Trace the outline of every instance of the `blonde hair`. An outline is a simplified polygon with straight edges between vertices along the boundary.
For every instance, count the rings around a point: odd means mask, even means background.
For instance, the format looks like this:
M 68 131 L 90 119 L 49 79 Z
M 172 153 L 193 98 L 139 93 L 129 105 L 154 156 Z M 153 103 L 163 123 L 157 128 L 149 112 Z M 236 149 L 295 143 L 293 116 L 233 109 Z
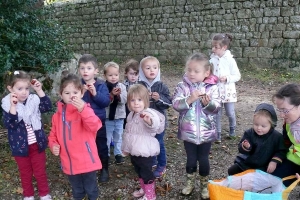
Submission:
M 210 74 L 213 74 L 213 66 L 209 61 L 209 59 L 205 54 L 201 53 L 195 53 L 193 54 L 188 58 L 186 62 L 185 70 L 186 72 L 187 67 L 189 63 L 189 62 L 194 61 L 200 62 L 204 62 L 204 65 L 203 65 L 206 71 L 210 71 Z
M 105 76 L 107 72 L 107 70 L 109 67 L 113 67 L 117 69 L 119 72 L 119 65 L 117 63 L 113 62 L 109 62 L 105 64 L 104 67 L 103 72 Z
M 159 60 L 155 57 L 151 56 L 146 56 L 148 57 L 144 57 L 140 62 L 140 66 L 143 67 L 144 62 L 146 62 L 148 60 L 156 61 L 158 65 L 159 69 L 160 68 L 160 64 Z
M 143 100 L 145 108 L 149 108 L 150 104 L 149 99 L 149 92 L 146 87 L 140 84 L 135 84 L 131 86 L 130 87 L 128 91 L 127 100 L 127 104 L 130 111 L 132 111 L 130 104 L 131 99 L 137 96 L 138 96 Z
M 266 110 L 262 109 L 257 111 L 254 113 L 254 114 L 253 118 L 260 117 L 266 117 L 273 128 L 274 127 L 276 126 L 276 122 L 272 120 L 272 117 L 270 112 Z

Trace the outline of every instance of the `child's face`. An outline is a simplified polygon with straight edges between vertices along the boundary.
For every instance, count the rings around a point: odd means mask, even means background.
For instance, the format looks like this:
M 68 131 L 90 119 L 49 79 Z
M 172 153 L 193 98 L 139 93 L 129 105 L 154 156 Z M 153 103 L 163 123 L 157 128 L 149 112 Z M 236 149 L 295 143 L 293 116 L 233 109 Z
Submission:
M 130 109 L 133 111 L 138 113 L 144 110 L 145 109 L 145 105 L 143 100 L 140 96 L 136 95 L 135 94 L 131 100 L 130 98 Z
M 98 72 L 98 69 L 95 68 L 92 62 L 89 62 L 85 63 L 80 63 L 79 67 L 79 71 L 81 76 L 84 81 L 89 83 L 89 82 L 93 81 L 95 76 Z
M 227 47 L 226 45 L 222 47 L 221 46 L 219 42 L 218 41 L 214 41 L 213 39 L 212 44 L 212 53 L 216 54 L 217 56 L 222 57 L 224 54 L 227 48 Z
M 64 103 L 69 104 L 72 102 L 72 98 L 75 97 L 81 99 L 83 96 L 82 91 L 79 89 L 75 87 L 73 83 L 68 84 L 65 88 L 64 88 L 62 92 L 61 97 L 64 102 Z
M 267 133 L 268 133 L 271 128 L 271 124 L 267 116 L 259 115 L 258 116 L 254 116 L 253 121 L 253 128 L 258 135 L 263 135 Z
M 276 104 L 277 110 L 279 114 L 280 117 L 283 118 L 286 123 L 290 123 L 289 124 L 294 122 L 300 118 L 300 106 L 297 106 L 290 104 L 290 98 L 278 99 L 280 98 L 274 98 L 274 103 Z
M 105 77 L 108 82 L 113 83 L 113 84 L 118 82 L 119 80 L 119 70 L 117 68 L 113 67 L 108 67 L 106 70 L 106 72 Z
M 131 82 L 136 82 L 138 80 L 138 76 L 137 71 L 134 70 L 130 68 L 129 70 L 125 75 L 128 81 Z
M 152 60 L 151 59 L 144 61 L 144 62 L 142 66 L 142 69 L 145 76 L 148 80 L 148 81 L 152 82 L 156 77 L 158 74 L 159 68 L 158 64 L 156 60 Z
M 18 101 L 22 103 L 28 98 L 30 90 L 30 85 L 29 80 L 23 80 L 21 79 L 19 80 L 15 83 L 13 87 L 9 86 L 7 87 L 8 89 L 11 93 L 15 93 L 17 96 Z
M 186 74 L 189 80 L 193 83 L 203 82 L 204 79 L 209 76 L 210 72 L 210 71 L 205 69 L 204 64 L 205 64 L 204 61 L 196 61 L 192 60 L 188 62 L 186 69 Z

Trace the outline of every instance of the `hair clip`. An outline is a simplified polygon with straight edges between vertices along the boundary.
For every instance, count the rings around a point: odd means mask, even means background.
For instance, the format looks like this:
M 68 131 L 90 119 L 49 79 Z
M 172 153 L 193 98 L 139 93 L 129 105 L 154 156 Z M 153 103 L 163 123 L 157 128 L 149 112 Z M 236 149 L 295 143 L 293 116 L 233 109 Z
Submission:
M 8 71 L 8 75 L 11 75 L 13 73 L 10 71 Z
M 19 75 L 20 74 L 19 71 L 14 71 L 14 75 Z

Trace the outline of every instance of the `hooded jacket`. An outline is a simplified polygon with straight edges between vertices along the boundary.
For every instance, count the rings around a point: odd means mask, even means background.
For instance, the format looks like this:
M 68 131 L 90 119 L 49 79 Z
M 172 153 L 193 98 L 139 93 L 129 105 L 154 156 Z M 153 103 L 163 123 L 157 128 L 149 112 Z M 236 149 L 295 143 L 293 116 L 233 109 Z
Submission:
M 164 114 L 165 118 L 167 118 L 166 113 L 166 109 L 167 109 L 172 105 L 172 101 L 171 99 L 169 90 L 167 86 L 161 81 L 160 76 L 160 68 L 157 75 L 155 79 L 151 82 L 149 82 L 147 78 L 146 78 L 142 69 L 140 65 L 139 72 L 139 83 L 143 85 L 147 88 L 149 92 L 156 92 L 160 95 L 160 99 L 157 101 L 151 98 L 150 101 L 150 108 L 152 108 Z M 167 124 L 167 120 L 165 120 L 166 122 Z
M 241 154 L 236 157 L 235 161 L 242 170 L 253 169 L 259 169 L 265 171 L 267 170 L 268 164 L 272 161 L 278 163 L 276 164 L 281 164 L 285 157 L 287 150 L 284 144 L 283 137 L 279 132 L 274 129 L 276 125 L 270 129 L 269 132 L 263 135 L 259 135 L 255 132 L 253 128 L 246 130 L 241 140 L 240 141 L 238 149 Z M 272 120 L 277 124 L 277 116 L 273 106 L 267 103 L 263 103 L 258 105 L 255 111 L 256 112 L 260 110 L 267 110 L 271 115 Z M 242 144 L 243 140 L 247 140 L 251 145 L 249 149 L 244 148 Z
M 217 76 L 219 78 L 226 75 L 227 81 L 226 83 L 220 82 L 218 82 L 218 84 L 220 96 L 222 103 L 231 102 L 237 102 L 237 96 L 236 91 L 235 82 L 239 81 L 241 77 L 241 75 L 237 66 L 237 64 L 233 56 L 229 50 L 226 50 L 223 56 L 221 57 L 218 56 L 212 53 L 210 61 L 214 66 L 214 70 L 213 74 Z
M 205 81 L 197 84 L 190 82 L 186 75 L 183 76 L 183 82 L 178 83 L 177 87 L 176 87 L 173 99 L 173 108 L 179 112 L 178 125 L 178 138 L 185 141 L 196 144 L 199 144 L 207 142 L 211 142 L 217 139 L 216 126 L 216 115 L 220 107 L 220 100 L 219 95 L 218 88 L 216 84 L 218 80 L 216 76 L 212 75 L 204 80 Z M 205 93 L 211 98 L 211 101 L 205 106 L 202 105 L 201 100 L 197 100 L 190 105 L 187 104 L 187 100 L 190 96 L 193 91 L 197 89 L 202 91 L 201 87 L 205 89 Z
M 88 91 L 85 92 L 82 99 L 86 102 L 89 103 L 92 108 L 97 116 L 102 120 L 105 120 L 106 116 L 106 112 L 105 108 L 110 104 L 109 92 L 107 87 L 104 81 L 100 79 L 95 78 L 95 82 L 94 85 L 96 89 L 97 93 L 96 96 L 90 95 L 92 94 Z M 86 84 L 84 80 L 82 78 L 82 83 L 85 84 Z
M 57 102 L 57 112 L 53 115 L 52 120 L 52 126 L 49 137 L 48 136 L 50 150 L 52 151 L 53 146 L 57 144 L 60 145 L 60 156 L 62 168 L 63 172 L 69 175 L 74 175 L 94 171 L 102 168 L 97 149 L 95 141 L 97 131 L 103 126 L 100 120 L 95 114 L 91 107 L 86 103 L 81 113 L 71 104 L 65 104 L 61 102 Z

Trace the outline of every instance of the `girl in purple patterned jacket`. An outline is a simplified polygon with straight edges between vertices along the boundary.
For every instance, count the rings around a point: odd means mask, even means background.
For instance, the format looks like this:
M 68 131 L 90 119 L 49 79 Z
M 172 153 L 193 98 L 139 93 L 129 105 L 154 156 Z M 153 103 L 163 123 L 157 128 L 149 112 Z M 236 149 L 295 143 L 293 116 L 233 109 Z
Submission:
M 193 191 L 197 168 L 197 160 L 199 163 L 199 170 L 201 185 L 201 198 L 204 199 L 210 198 L 207 187 L 209 171 L 209 160 L 208 158 L 211 146 L 211 143 L 217 139 L 216 126 L 216 115 L 220 107 L 220 101 L 216 76 L 211 74 L 212 69 L 207 56 L 201 53 L 194 53 L 187 61 L 185 70 L 186 72 L 183 78 L 183 82 L 181 82 L 177 85 L 173 99 L 173 108 L 180 113 L 178 121 L 178 138 L 184 141 L 184 144 L 187 156 L 186 170 L 187 176 L 187 181 L 186 186 L 182 189 L 182 194 L 189 195 Z

